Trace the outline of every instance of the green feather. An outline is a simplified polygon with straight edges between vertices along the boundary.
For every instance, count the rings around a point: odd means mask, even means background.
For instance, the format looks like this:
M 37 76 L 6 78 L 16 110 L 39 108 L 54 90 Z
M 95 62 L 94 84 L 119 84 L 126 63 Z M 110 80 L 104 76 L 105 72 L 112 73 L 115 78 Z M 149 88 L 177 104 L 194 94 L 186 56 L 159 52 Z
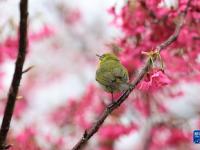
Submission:
M 106 53 L 107 54 L 103 54 L 100 58 L 100 65 L 96 72 L 96 81 L 103 87 L 105 91 L 113 93 L 113 92 L 117 92 L 122 91 L 128 88 L 128 79 L 129 81 L 128 73 L 127 69 L 121 64 L 119 60 L 114 54 Z

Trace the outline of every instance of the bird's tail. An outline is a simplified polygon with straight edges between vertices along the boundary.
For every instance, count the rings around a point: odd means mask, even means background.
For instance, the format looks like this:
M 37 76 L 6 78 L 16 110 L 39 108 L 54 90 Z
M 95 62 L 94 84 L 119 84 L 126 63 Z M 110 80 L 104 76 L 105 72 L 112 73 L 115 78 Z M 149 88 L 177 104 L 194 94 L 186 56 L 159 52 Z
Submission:
M 123 92 L 129 89 L 130 85 L 130 83 L 124 83 L 120 84 L 119 88 L 121 92 Z

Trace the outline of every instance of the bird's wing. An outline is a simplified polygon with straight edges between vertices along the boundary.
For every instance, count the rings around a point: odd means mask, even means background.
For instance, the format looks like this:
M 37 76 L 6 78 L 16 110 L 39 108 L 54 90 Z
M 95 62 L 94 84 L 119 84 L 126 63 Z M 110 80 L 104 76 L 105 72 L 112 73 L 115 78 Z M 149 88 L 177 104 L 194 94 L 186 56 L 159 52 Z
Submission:
M 114 68 L 112 72 L 112 73 L 115 78 L 116 79 L 120 80 L 122 82 L 127 82 L 128 80 L 128 74 L 126 68 L 124 68 L 124 67 L 120 65 L 120 66 Z
M 105 86 L 110 86 L 115 80 L 115 78 L 110 71 L 105 70 L 101 68 L 99 68 L 96 73 L 96 80 L 100 83 Z

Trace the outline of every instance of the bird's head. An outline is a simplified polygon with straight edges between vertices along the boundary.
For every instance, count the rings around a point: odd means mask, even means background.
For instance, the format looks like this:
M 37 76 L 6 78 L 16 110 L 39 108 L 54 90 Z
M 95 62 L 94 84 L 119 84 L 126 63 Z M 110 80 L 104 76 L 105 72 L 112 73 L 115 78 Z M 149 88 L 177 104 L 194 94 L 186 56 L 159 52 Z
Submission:
M 102 55 L 98 55 L 97 53 L 98 58 L 99 56 L 100 64 L 104 62 L 112 60 L 116 61 L 120 61 L 119 60 L 116 55 L 115 55 L 111 53 L 106 53 Z

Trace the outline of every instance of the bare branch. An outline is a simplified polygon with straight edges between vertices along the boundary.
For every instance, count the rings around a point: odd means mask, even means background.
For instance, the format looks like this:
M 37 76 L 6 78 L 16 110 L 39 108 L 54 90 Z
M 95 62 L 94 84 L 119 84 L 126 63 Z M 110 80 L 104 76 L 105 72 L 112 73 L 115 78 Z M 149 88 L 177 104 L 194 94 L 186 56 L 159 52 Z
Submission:
M 19 86 L 23 72 L 23 67 L 25 59 L 26 54 L 27 40 L 27 27 L 28 9 L 28 0 L 21 0 L 20 3 L 20 17 L 19 36 L 19 41 L 18 54 L 15 66 L 15 69 L 11 85 L 9 90 L 7 103 L 6 106 L 4 113 L 3 119 L 0 131 L 0 150 L 4 150 L 9 148 L 11 146 L 7 146 L 6 142 L 6 138 L 10 127 L 10 124 L 14 109 Z

